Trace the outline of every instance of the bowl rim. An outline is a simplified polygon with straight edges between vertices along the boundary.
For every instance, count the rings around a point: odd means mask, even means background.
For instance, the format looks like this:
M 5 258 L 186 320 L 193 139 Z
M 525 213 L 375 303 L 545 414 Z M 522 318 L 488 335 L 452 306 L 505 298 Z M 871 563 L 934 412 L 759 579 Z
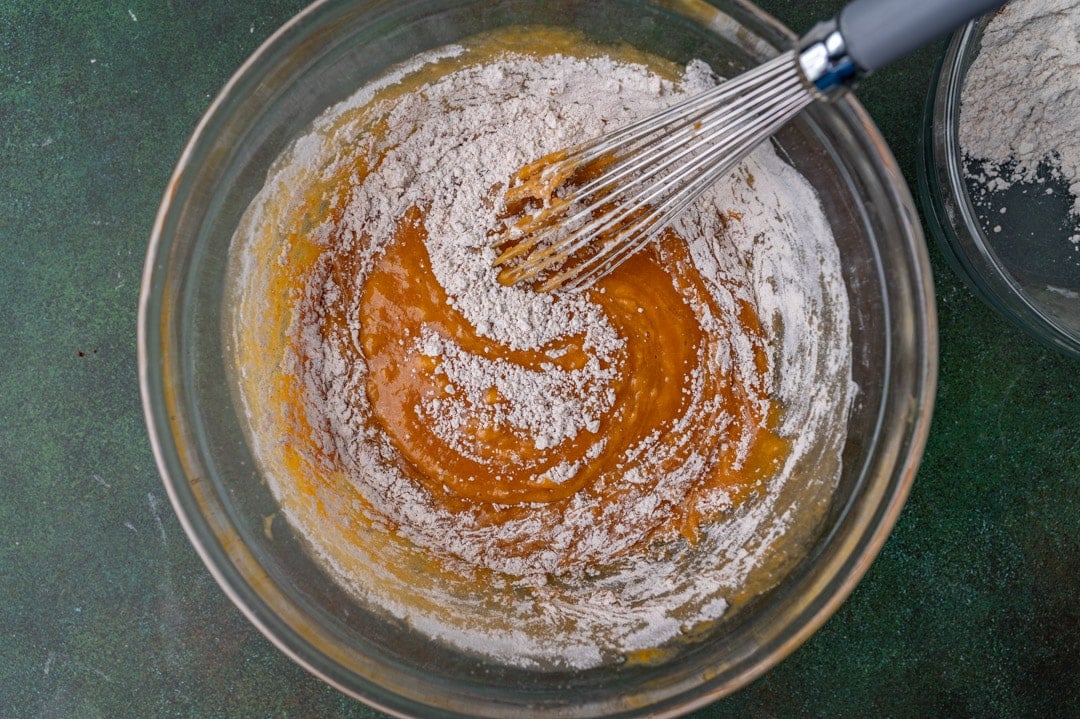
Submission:
M 168 315 L 160 300 L 166 293 L 158 274 L 165 275 L 169 262 L 161 254 L 168 242 L 167 229 L 180 197 L 182 182 L 230 96 L 314 17 L 341 0 L 315 0 L 275 31 L 241 64 L 204 112 L 180 156 L 166 188 L 151 232 L 141 284 L 137 331 L 138 373 L 142 405 L 155 462 L 172 505 L 187 536 L 215 580 L 246 618 L 285 655 L 336 689 L 390 715 L 410 718 L 422 707 L 373 685 L 362 692 L 313 661 L 297 636 L 275 616 L 255 607 L 264 603 L 237 566 L 237 559 L 206 540 L 215 534 L 202 512 L 205 508 L 188 485 L 200 481 L 188 472 L 182 444 L 176 442 L 176 428 L 168 411 L 170 401 L 163 377 L 170 374 L 168 367 L 155 367 L 152 343 L 163 344 Z M 911 262 L 914 312 L 922 324 L 914 329 L 911 339 L 919 344 L 919 367 L 911 368 L 914 412 L 895 441 L 897 456 L 885 492 L 888 500 L 876 506 L 876 518 L 871 532 L 859 538 L 862 546 L 843 563 L 844 571 L 832 577 L 837 583 L 812 610 L 800 628 L 725 683 L 711 686 L 703 680 L 692 692 L 681 693 L 647 709 L 650 716 L 676 716 L 712 703 L 753 681 L 777 665 L 823 625 L 851 593 L 881 549 L 894 526 L 914 480 L 929 433 L 937 378 L 938 338 L 931 271 L 913 201 L 903 175 L 868 114 L 850 95 L 834 104 L 853 126 L 863 130 L 862 140 L 872 149 L 886 179 L 881 183 L 899 212 Z M 746 0 L 728 0 L 733 5 L 791 41 L 797 38 L 782 24 Z

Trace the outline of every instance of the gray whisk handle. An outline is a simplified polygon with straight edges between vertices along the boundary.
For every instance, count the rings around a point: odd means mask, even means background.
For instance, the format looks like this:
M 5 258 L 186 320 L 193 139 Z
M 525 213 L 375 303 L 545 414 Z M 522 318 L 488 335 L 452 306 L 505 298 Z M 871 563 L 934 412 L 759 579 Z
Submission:
M 1005 0 L 854 0 L 841 11 L 838 17 L 838 27 L 846 44 L 849 56 L 863 74 L 877 70 L 927 44 L 978 16 L 1005 4 Z

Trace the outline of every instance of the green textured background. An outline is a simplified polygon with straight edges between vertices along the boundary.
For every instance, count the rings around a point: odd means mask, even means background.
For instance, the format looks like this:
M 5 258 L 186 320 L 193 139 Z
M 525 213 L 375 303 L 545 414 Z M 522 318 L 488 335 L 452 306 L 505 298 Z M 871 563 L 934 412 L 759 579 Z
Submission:
M 154 213 L 181 148 L 214 94 L 261 41 L 302 6 L 302 0 L 124 0 L 1 0 L 0 5 L 0 535 L 0 717 L 379 717 L 304 673 L 251 627 L 216 585 L 185 538 L 157 475 L 143 426 L 135 366 L 136 307 L 143 257 Z M 938 296 L 941 354 L 938 402 L 928 450 L 907 506 L 879 558 L 841 610 L 793 656 L 742 692 L 698 712 L 693 717 L 1077 717 L 1080 692 L 1080 364 L 1043 349 L 976 301 L 931 247 Z M 871 78 L 859 91 L 914 188 L 920 115 L 939 45 Z M 794 28 L 804 28 L 839 9 L 839 2 L 762 1 L 761 5 Z

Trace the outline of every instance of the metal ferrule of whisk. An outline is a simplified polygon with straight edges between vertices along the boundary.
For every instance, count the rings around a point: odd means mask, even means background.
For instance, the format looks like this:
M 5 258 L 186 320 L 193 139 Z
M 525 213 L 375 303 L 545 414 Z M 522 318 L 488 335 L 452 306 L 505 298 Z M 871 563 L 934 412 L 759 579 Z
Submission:
M 850 89 L 860 75 L 858 67 L 849 54 L 847 44 L 839 28 L 837 18 L 818 24 L 802 38 L 797 56 L 799 66 L 809 87 L 814 94 L 823 99 L 831 99 Z

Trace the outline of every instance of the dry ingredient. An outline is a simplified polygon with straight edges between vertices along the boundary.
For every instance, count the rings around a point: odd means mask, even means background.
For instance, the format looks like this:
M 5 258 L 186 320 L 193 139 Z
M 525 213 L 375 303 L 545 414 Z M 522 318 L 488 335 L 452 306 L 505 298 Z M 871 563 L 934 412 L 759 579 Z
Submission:
M 278 163 L 238 232 L 235 337 L 241 388 L 256 454 L 287 517 L 336 575 L 365 601 L 454 646 L 522 666 L 586 667 L 651 654 L 670 641 L 691 635 L 775 582 L 813 533 L 835 485 L 851 397 L 848 309 L 836 245 L 811 186 L 769 147 L 760 149 L 681 218 L 672 237 L 586 294 L 543 295 L 497 283 L 488 238 L 499 217 L 498 189 L 518 167 L 539 156 L 654 111 L 716 82 L 707 66 L 695 61 L 677 75 L 635 53 L 616 59 L 560 31 L 510 31 L 419 58 L 325 113 Z
M 991 190 L 1002 190 L 1017 182 L 1040 183 L 1039 167 L 1048 168 L 1051 176 L 1065 181 L 1073 198 L 1072 213 L 1080 224 L 1080 2 L 1076 0 L 1012 0 L 991 19 L 982 36 L 979 52 L 966 74 L 962 97 L 959 130 L 959 143 L 966 157 L 979 163 L 974 176 Z M 1080 242 L 1079 233 L 1072 240 Z

